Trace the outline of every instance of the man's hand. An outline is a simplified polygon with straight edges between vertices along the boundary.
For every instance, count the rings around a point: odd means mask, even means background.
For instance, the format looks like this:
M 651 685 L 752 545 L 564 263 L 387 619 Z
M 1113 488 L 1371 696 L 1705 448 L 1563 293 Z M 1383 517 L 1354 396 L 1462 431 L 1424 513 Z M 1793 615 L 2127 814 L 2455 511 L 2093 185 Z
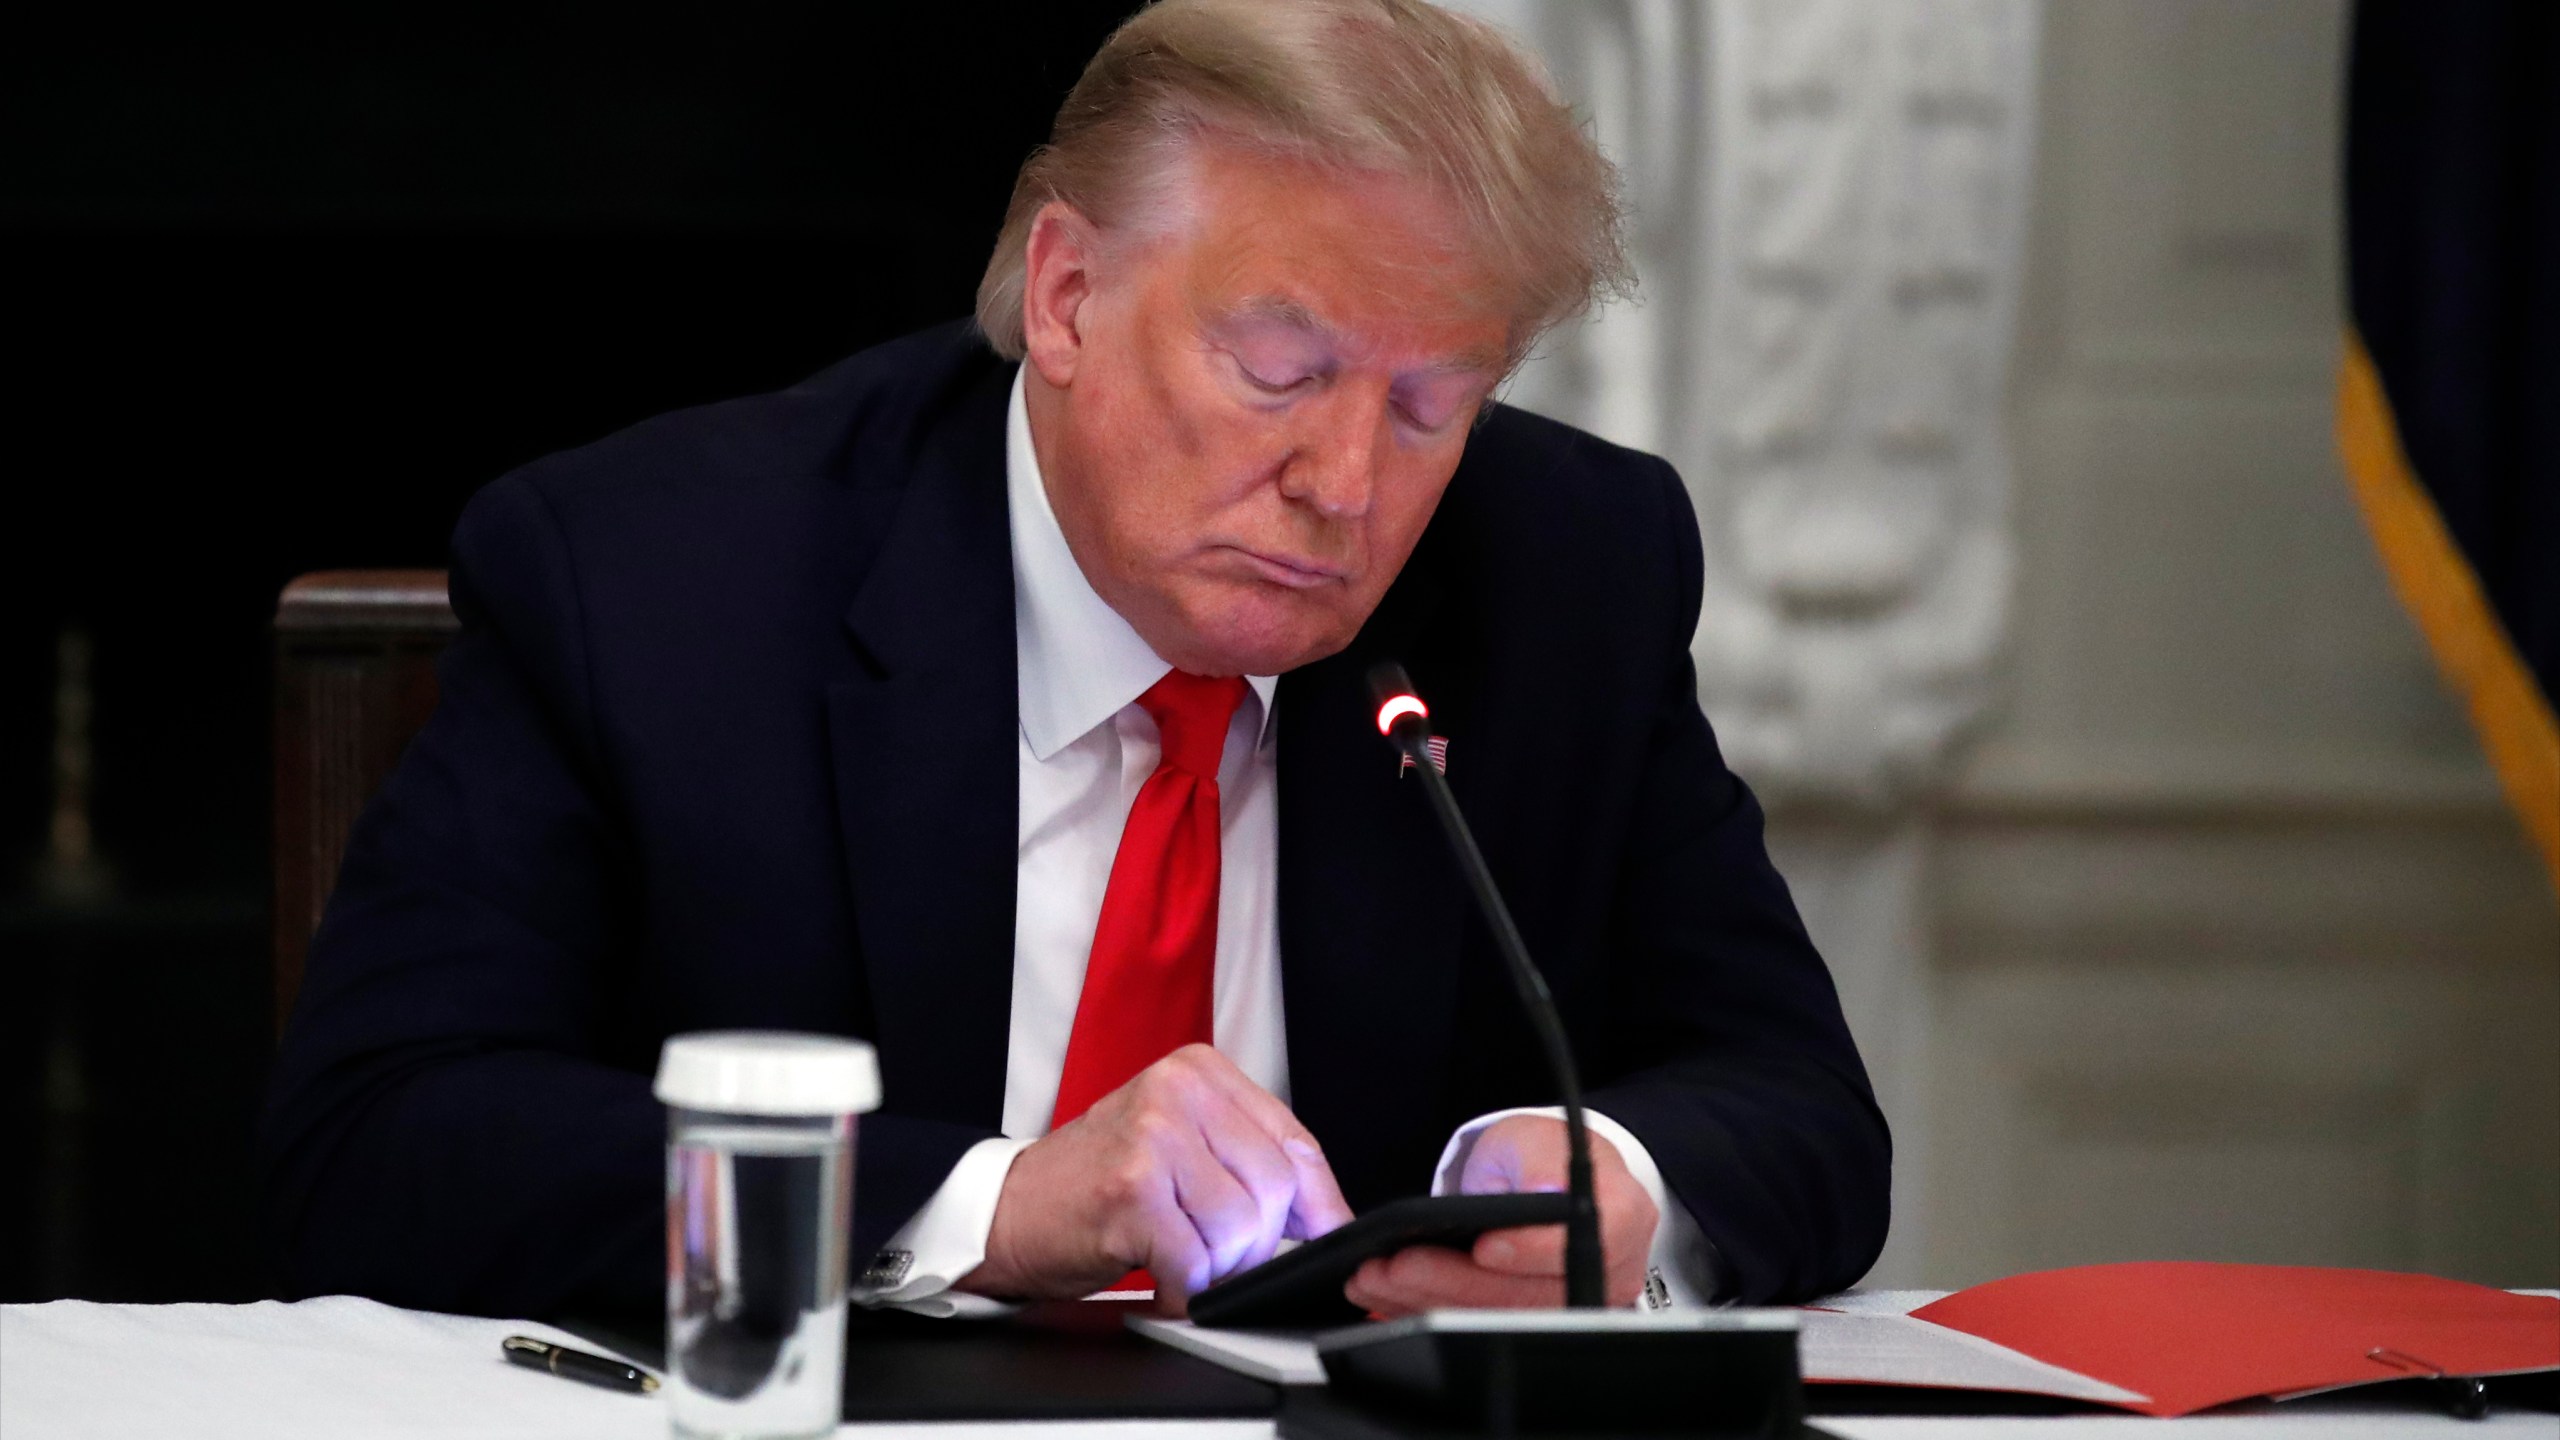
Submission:
M 1550 1225 L 1489 1231 L 1465 1254 L 1444 1247 L 1416 1246 L 1365 1263 L 1344 1287 L 1353 1304 L 1389 1319 L 1431 1308 L 1535 1308 L 1561 1305 L 1564 1268 L 1563 1225 Z M 1591 1156 L 1605 1262 L 1606 1299 L 1613 1306 L 1631 1305 L 1641 1292 L 1659 1215 L 1657 1207 L 1611 1143 L 1596 1132 L 1591 1135 Z M 1499 1120 L 1480 1134 L 1461 1173 L 1459 1190 L 1469 1194 L 1565 1190 L 1567 1174 L 1567 1128 L 1560 1119 L 1523 1115 Z
M 1017 1156 L 1001 1191 L 983 1264 L 957 1283 L 965 1291 L 1005 1299 L 1075 1298 L 1102 1288 L 1133 1268 L 1146 1267 L 1157 1279 L 1159 1308 L 1179 1316 L 1191 1295 L 1218 1280 L 1270 1258 L 1283 1238 L 1314 1238 L 1350 1220 L 1350 1211 L 1312 1135 L 1285 1106 L 1208 1045 L 1190 1045 L 1168 1056 Z

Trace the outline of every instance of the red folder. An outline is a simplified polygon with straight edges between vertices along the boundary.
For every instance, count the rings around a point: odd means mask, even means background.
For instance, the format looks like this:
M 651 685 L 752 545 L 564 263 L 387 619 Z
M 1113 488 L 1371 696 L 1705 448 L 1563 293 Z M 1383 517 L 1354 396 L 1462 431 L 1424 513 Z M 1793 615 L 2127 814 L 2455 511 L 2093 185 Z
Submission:
M 2429 1374 L 2484 1376 L 2560 1369 L 2560 1301 L 2432 1277 L 2377 1271 L 2189 1262 L 2100 1265 L 2026 1274 L 1975 1286 L 1912 1311 L 1913 1317 L 1976 1336 L 2152 1398 L 2127 1409 L 2174 1417 L 2228 1402 Z

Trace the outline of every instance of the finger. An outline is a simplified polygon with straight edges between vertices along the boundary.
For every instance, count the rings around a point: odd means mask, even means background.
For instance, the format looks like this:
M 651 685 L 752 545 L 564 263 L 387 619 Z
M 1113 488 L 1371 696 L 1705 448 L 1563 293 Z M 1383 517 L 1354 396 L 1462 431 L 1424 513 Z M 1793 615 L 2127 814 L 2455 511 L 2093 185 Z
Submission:
M 1206 1273 L 1187 1277 L 1188 1288 L 1198 1289 L 1234 1267 L 1257 1243 L 1262 1205 L 1251 1188 L 1211 1148 L 1207 1134 L 1222 1124 L 1234 1129 L 1233 1110 L 1221 1097 L 1233 1066 L 1206 1045 L 1184 1046 L 1146 1069 L 1111 1097 L 1126 1107 L 1128 1133 L 1172 1183 L 1173 1203 L 1188 1219 L 1210 1257 Z M 1157 1278 L 1169 1288 L 1173 1282 L 1160 1273 Z
M 1530 1147 L 1529 1138 L 1539 1132 L 1518 1122 L 1531 1117 L 1517 1117 L 1488 1126 L 1476 1139 L 1461 1170 L 1458 1188 L 1463 1193 L 1513 1193 L 1536 1188 L 1562 1189 L 1566 1178 L 1560 1165 L 1552 1176 L 1542 1175 L 1525 1152 Z
M 1206 1249 L 1207 1273 L 1189 1278 L 1188 1289 L 1196 1290 L 1239 1268 L 1260 1237 L 1261 1204 L 1241 1178 L 1213 1151 L 1207 1137 L 1196 1129 L 1172 1143 L 1166 1160 L 1176 1202 Z
M 1101 1265 L 1087 1288 L 1100 1285 L 1133 1267 L 1145 1269 L 1156 1279 L 1160 1308 L 1173 1315 L 1183 1314 L 1186 1295 L 1204 1286 L 1210 1260 L 1206 1242 L 1177 1198 L 1171 1165 L 1160 1144 L 1144 1143 L 1156 1130 L 1153 1124 L 1140 1128 L 1141 1143 L 1118 1161 L 1101 1230 Z
M 1413 1308 L 1399 1304 L 1380 1292 L 1386 1264 L 1384 1256 L 1365 1260 L 1344 1287 L 1345 1299 L 1373 1319 L 1392 1319 L 1414 1312 Z
M 1211 1046 L 1193 1044 L 1178 1050 L 1166 1061 L 1181 1068 L 1187 1078 L 1230 1101 L 1276 1139 L 1300 1128 L 1289 1108 L 1240 1069 L 1234 1062 Z
M 1222 1060 L 1228 1083 L 1222 1086 L 1222 1097 L 1263 1130 L 1294 1170 L 1293 1196 L 1283 1233 L 1289 1238 L 1315 1239 L 1349 1222 L 1354 1215 L 1315 1137 L 1283 1103 Z
M 1383 1267 L 1383 1259 L 1372 1258 L 1363 1262 L 1344 1285 L 1344 1296 L 1346 1301 L 1374 1318 L 1393 1318 L 1402 1312 L 1381 1308 L 1376 1291 L 1376 1276 Z
M 1505 1274 L 1561 1278 L 1565 1272 L 1564 1227 L 1560 1224 L 1511 1227 L 1488 1231 L 1479 1237 L 1469 1252 L 1475 1263 L 1489 1270 Z
M 1393 1315 L 1434 1308 L 1552 1308 L 1563 1303 L 1562 1287 L 1555 1279 L 1504 1274 L 1476 1265 L 1465 1253 L 1436 1246 L 1414 1246 L 1365 1264 L 1346 1288 L 1346 1297 L 1370 1310 Z
M 1296 1140 L 1318 1149 L 1313 1136 L 1283 1101 L 1250 1078 L 1223 1055 L 1207 1047 L 1194 1046 L 1175 1053 L 1192 1060 L 1196 1075 L 1277 1143 Z
M 1146 1229 L 1142 1263 L 1156 1281 L 1160 1311 L 1177 1316 L 1186 1312 L 1188 1296 L 1207 1286 L 1212 1268 L 1211 1249 L 1188 1213 L 1178 1202 L 1173 1184 L 1157 1186 L 1140 1205 L 1137 1217 Z
M 1659 1215 L 1649 1195 L 1630 1180 L 1625 1187 L 1604 1187 L 1599 1200 L 1604 1265 L 1613 1292 L 1623 1277 L 1633 1275 L 1640 1289 L 1645 1258 L 1649 1254 Z M 1565 1230 L 1561 1224 L 1504 1228 L 1485 1232 L 1470 1250 L 1472 1260 L 1489 1270 L 1520 1275 L 1562 1277 L 1566 1270 Z
M 1186 1081 L 1211 1091 L 1262 1130 L 1289 1160 L 1295 1172 L 1294 1196 L 1282 1233 L 1289 1238 L 1316 1238 L 1348 1222 L 1353 1214 L 1314 1136 L 1280 1100 L 1243 1073 L 1233 1062 L 1210 1046 L 1194 1045 L 1183 1047 L 1159 1064 L 1173 1067 Z
M 1280 1149 L 1288 1155 L 1297 1173 L 1297 1186 L 1285 1232 L 1292 1238 L 1316 1239 L 1350 1222 L 1354 1214 L 1319 1146 L 1311 1136 L 1282 1140 Z
M 1565 1230 L 1562 1224 L 1511 1228 L 1485 1232 L 1468 1253 L 1475 1263 L 1490 1270 L 1508 1274 L 1562 1278 L 1567 1271 Z M 1650 1252 L 1650 1226 L 1639 1232 L 1633 1224 L 1614 1226 L 1608 1222 L 1604 1209 L 1602 1232 L 1603 1264 L 1612 1280 L 1633 1265 L 1633 1272 L 1641 1276 L 1642 1258 Z
M 1293 1159 L 1258 1126 L 1222 1098 L 1205 1119 L 1203 1135 L 1211 1155 L 1234 1176 L 1254 1202 L 1255 1214 L 1249 1242 L 1235 1261 L 1234 1269 L 1248 1268 L 1270 1258 L 1285 1233 L 1299 1190 L 1299 1171 Z

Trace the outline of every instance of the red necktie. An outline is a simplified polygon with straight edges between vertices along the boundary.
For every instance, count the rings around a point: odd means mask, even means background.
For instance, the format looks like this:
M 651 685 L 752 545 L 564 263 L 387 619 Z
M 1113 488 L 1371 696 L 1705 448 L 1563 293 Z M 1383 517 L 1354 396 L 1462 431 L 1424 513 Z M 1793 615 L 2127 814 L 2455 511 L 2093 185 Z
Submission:
M 1247 687 L 1241 677 L 1207 678 L 1174 670 L 1137 700 L 1158 725 L 1163 759 L 1135 797 L 1110 873 L 1066 1054 L 1051 1128 L 1065 1124 L 1159 1059 L 1186 1044 L 1212 1042 L 1220 856 L 1220 809 L 1217 773 L 1230 720 Z

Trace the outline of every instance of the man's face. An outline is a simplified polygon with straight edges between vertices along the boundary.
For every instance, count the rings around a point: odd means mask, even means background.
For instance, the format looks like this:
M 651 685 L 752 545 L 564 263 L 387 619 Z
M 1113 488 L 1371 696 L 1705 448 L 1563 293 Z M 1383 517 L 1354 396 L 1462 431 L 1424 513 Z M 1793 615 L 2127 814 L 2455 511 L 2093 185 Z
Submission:
M 1035 233 L 1030 253 L 1027 403 L 1048 492 L 1070 546 L 1095 589 L 1172 665 L 1199 674 L 1279 674 L 1347 646 L 1407 560 L 1455 469 L 1475 415 L 1502 374 L 1511 330 L 1505 295 L 1465 253 L 1448 208 L 1410 181 L 1338 174 L 1203 144 L 1169 232 L 1106 256 L 1072 213 Z

